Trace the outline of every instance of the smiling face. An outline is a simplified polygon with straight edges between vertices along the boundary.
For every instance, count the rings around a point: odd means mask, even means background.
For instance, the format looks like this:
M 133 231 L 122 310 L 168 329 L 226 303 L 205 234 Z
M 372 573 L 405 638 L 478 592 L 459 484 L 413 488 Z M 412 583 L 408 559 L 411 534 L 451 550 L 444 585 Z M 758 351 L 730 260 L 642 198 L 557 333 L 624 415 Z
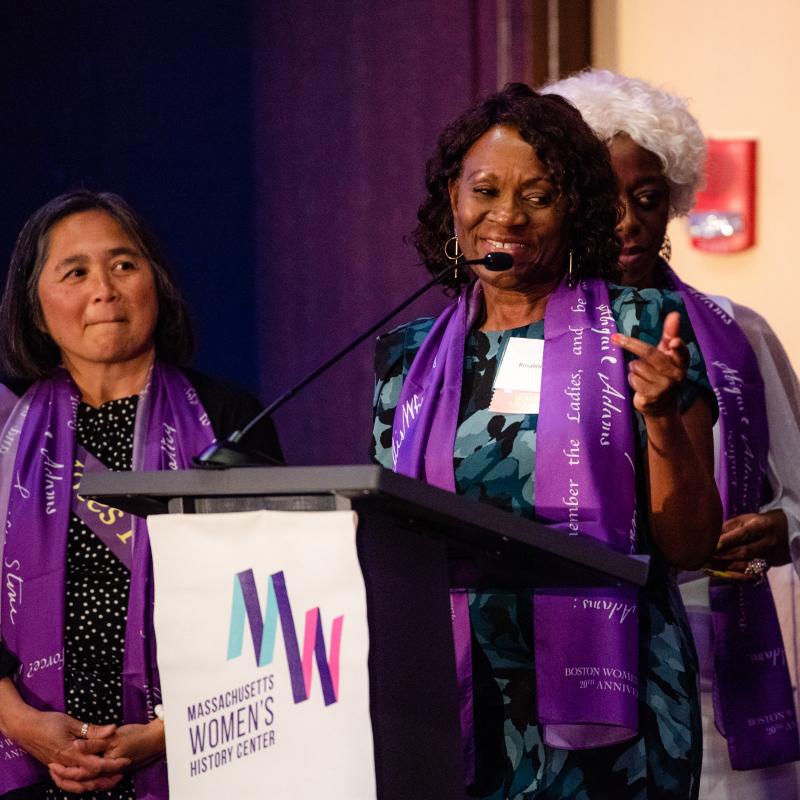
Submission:
M 623 274 L 623 283 L 646 289 L 655 285 L 655 267 L 664 238 L 669 217 L 670 189 L 664 176 L 662 162 L 654 153 L 643 148 L 625 134 L 617 134 L 609 145 L 612 165 L 619 187 L 624 216 L 617 229 L 622 246 L 619 264 Z
M 48 234 L 47 257 L 38 280 L 38 296 L 42 314 L 42 326 L 60 349 L 64 365 L 71 371 L 85 371 L 93 366 L 122 363 L 149 357 L 154 353 L 153 337 L 158 315 L 158 304 L 152 267 L 138 246 L 115 219 L 103 210 L 88 210 L 69 215 L 53 225 Z
M 514 267 L 504 272 L 492 272 L 481 266 L 474 268 L 481 281 L 499 288 L 523 291 L 536 285 L 552 284 L 563 272 L 565 246 L 563 201 L 546 168 L 537 157 L 533 147 L 524 140 L 516 129 L 508 126 L 495 126 L 475 141 L 464 158 L 459 177 L 450 184 L 449 191 L 458 242 L 467 259 L 480 258 L 493 251 L 507 252 L 514 257 Z

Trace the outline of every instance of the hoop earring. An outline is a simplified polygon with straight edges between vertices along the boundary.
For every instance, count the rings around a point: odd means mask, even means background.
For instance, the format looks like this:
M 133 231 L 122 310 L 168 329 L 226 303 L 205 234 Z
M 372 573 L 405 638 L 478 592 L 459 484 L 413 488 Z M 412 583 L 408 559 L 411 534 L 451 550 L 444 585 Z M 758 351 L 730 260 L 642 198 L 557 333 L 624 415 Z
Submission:
M 666 262 L 669 263 L 671 258 L 672 252 L 671 242 L 667 233 L 666 232 L 659 252 L 660 257 Z
M 456 234 L 446 241 L 443 249 L 445 257 L 452 262 L 456 262 L 464 255 L 460 250 L 458 243 L 458 239 Z M 457 265 L 453 272 L 453 278 L 457 280 L 459 277 Z M 451 255 L 447 248 L 454 242 L 454 255 Z

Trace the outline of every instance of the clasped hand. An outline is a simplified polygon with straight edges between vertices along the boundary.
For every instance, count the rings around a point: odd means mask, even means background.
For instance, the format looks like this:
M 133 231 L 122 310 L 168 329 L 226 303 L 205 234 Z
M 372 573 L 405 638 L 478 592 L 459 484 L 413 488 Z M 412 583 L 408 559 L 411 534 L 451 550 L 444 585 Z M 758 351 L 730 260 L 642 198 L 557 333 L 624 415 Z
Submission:
M 58 787 L 66 791 L 79 793 L 92 790 L 107 790 L 112 788 L 123 778 L 123 773 L 131 764 L 131 759 L 120 755 L 109 755 L 107 751 L 117 731 L 114 725 L 89 725 L 85 739 L 81 735 L 82 722 L 67 714 L 56 712 L 37 712 L 29 717 L 30 723 L 18 738 L 25 750 L 49 768 L 51 776 Z
M 127 770 L 137 767 L 163 754 L 163 726 L 159 720 L 146 725 L 89 725 L 85 738 L 81 736 L 82 722 L 66 714 L 55 712 L 41 712 L 36 716 L 35 729 L 23 744 L 27 751 L 48 767 L 52 780 L 62 790 L 75 793 L 110 790 L 119 783 Z

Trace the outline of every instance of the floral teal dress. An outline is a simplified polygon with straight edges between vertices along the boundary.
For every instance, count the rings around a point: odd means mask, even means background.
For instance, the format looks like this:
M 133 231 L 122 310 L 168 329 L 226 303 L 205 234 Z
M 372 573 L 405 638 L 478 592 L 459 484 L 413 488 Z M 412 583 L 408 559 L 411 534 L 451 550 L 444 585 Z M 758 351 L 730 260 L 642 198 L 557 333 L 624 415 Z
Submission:
M 651 580 L 643 590 L 640 606 L 640 732 L 637 738 L 612 747 L 578 751 L 559 750 L 544 744 L 537 722 L 534 667 L 531 592 L 486 591 L 469 592 L 475 706 L 476 778 L 467 795 L 492 800 L 528 800 L 532 799 L 575 800 L 671 798 L 683 800 L 697 796 L 702 748 L 695 653 L 685 614 L 673 577 L 649 541 L 644 513 L 639 550 L 653 554 Z M 466 342 L 463 383 L 454 454 L 457 493 L 533 519 L 537 414 L 501 414 L 489 410 L 494 379 L 504 348 L 511 337 L 545 338 L 543 321 L 500 333 L 472 330 Z M 620 331 L 655 345 L 660 339 L 663 319 L 672 309 L 682 313 L 681 335 L 690 350 L 689 376 L 681 390 L 681 410 L 686 410 L 704 391 L 715 406 L 700 353 L 680 296 L 675 293 L 610 286 L 612 309 Z M 394 413 L 405 374 L 434 321 L 426 317 L 396 329 L 378 340 L 372 457 L 383 466 L 392 468 L 391 438 Z M 645 488 L 640 479 L 638 489 L 640 509 L 646 507 Z M 643 446 L 646 440 L 643 421 L 637 418 Z

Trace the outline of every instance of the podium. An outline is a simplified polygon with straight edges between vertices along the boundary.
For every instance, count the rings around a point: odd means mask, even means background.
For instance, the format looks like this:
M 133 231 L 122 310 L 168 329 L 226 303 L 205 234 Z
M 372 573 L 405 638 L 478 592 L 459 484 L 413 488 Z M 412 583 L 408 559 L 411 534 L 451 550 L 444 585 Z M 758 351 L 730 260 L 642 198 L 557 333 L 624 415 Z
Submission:
M 454 800 L 465 796 L 449 596 L 449 587 L 516 590 L 544 586 L 644 585 L 648 579 L 649 557 L 622 555 L 582 537 L 571 537 L 493 507 L 471 501 L 375 466 L 342 466 L 334 467 L 252 467 L 218 471 L 194 470 L 171 472 L 106 472 L 84 475 L 80 494 L 140 516 L 167 513 L 209 513 L 266 509 L 310 511 L 353 509 L 358 514 L 357 551 L 366 589 L 369 632 L 369 694 L 378 798 L 382 800 Z

